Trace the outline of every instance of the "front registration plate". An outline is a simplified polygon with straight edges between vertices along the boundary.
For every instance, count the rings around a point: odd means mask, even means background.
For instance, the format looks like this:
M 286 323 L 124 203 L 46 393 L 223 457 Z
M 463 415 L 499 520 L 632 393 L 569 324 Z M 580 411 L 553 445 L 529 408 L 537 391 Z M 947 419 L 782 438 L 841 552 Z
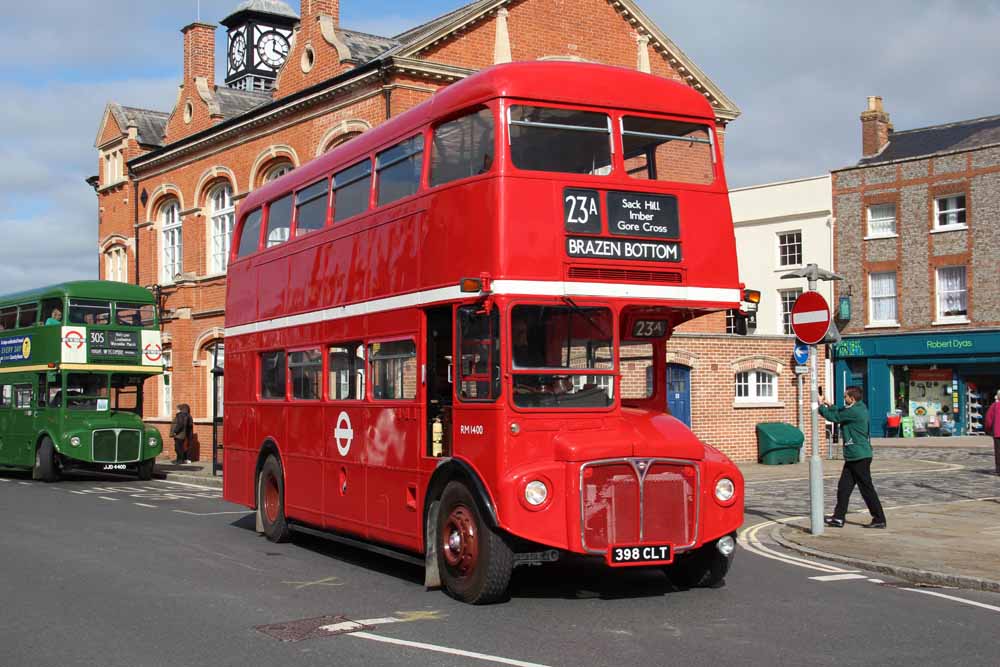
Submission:
M 648 565 L 655 564 L 670 564 L 673 559 L 673 550 L 671 545 L 623 545 L 610 547 L 606 557 L 610 566 Z

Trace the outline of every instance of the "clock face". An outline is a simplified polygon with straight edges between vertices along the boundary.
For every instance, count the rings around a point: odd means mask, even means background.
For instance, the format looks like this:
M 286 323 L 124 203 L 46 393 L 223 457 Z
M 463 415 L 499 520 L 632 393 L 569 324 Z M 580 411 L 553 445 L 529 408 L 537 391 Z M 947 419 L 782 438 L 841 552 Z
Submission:
M 236 33 L 230 42 L 229 53 L 230 66 L 232 70 L 241 70 L 246 63 L 247 49 L 246 39 L 243 33 Z
M 282 35 L 275 31 L 270 31 L 263 34 L 259 40 L 256 49 L 257 54 L 262 62 L 269 67 L 276 70 L 282 65 L 288 55 L 289 47 L 288 40 Z

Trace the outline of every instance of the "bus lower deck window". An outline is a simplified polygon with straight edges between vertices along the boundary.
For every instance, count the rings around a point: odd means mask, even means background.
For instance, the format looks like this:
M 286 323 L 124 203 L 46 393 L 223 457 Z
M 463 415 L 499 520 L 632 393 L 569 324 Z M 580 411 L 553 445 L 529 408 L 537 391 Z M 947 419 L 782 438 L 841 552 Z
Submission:
M 512 161 L 517 169 L 578 174 L 606 175 L 611 173 L 611 130 L 610 117 L 606 114 L 579 110 L 522 106 L 518 105 L 509 108 L 509 125 Z
M 373 397 L 378 400 L 411 399 L 416 397 L 417 381 L 416 349 L 414 341 L 410 340 L 387 342 L 369 344 L 369 356 L 371 367 Z
M 290 352 L 288 363 L 291 379 L 293 400 L 321 400 L 322 355 L 319 349 L 311 350 Z
M 261 399 L 283 400 L 286 396 L 286 376 L 285 355 L 284 351 L 262 352 L 260 358 L 260 373 Z
M 328 365 L 329 381 L 328 396 L 329 400 L 359 400 L 364 397 L 365 388 L 363 371 L 364 363 L 364 346 L 360 343 L 345 343 L 332 346 L 328 349 Z

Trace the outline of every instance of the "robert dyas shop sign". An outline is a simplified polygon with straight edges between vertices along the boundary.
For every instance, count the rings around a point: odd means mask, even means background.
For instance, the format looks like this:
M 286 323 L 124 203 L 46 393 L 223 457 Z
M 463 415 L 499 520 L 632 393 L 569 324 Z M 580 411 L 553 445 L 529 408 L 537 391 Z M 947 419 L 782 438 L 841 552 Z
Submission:
M 670 196 L 617 192 L 609 192 L 607 196 L 608 230 L 612 236 L 640 237 L 646 239 L 678 239 L 679 227 L 676 198 Z M 681 258 L 680 243 L 672 241 L 605 238 L 569 235 L 566 239 L 566 254 L 571 257 L 670 262 L 679 262 Z M 564 195 L 564 226 L 568 233 L 600 234 L 604 228 L 598 190 L 566 189 Z

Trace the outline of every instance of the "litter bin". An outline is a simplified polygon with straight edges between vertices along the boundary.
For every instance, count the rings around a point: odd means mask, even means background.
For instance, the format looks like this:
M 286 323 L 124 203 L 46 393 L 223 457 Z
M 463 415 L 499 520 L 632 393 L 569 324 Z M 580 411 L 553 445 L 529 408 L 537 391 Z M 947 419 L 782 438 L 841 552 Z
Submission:
M 758 446 L 758 462 L 768 465 L 797 463 L 799 459 L 799 451 L 802 447 L 804 442 L 804 434 L 797 427 L 781 422 L 769 422 L 756 425 L 756 431 Z

